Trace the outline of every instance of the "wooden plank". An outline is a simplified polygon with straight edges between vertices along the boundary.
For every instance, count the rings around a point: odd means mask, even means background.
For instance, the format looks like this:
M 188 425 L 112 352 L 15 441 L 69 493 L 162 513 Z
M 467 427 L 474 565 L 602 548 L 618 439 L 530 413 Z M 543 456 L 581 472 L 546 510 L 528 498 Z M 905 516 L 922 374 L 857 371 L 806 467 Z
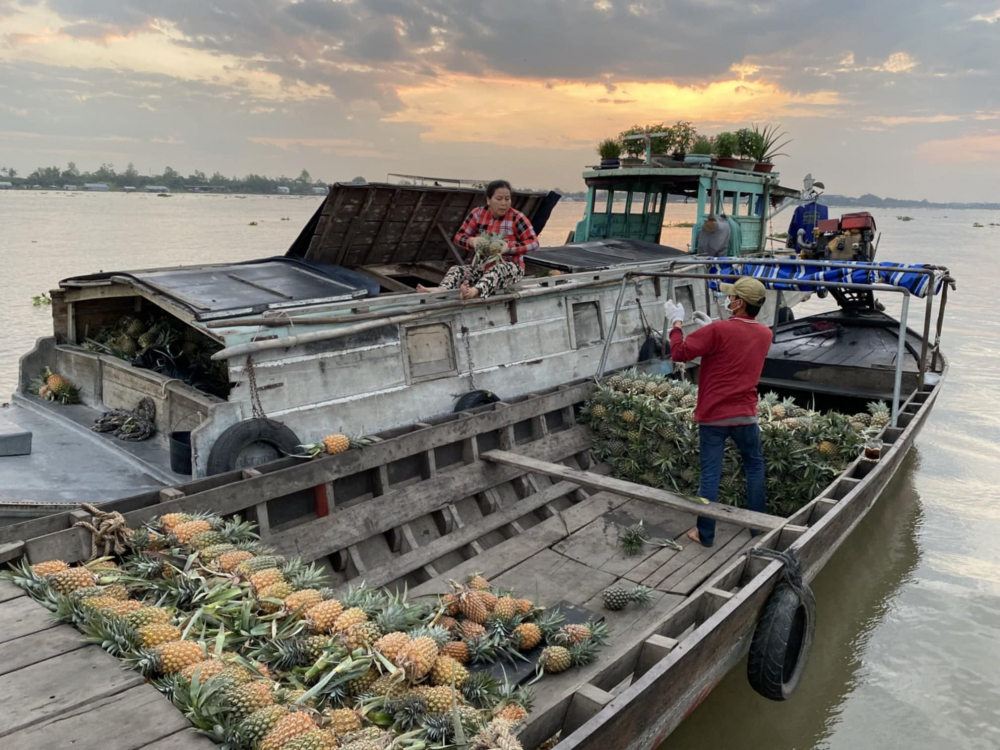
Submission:
M 0 603 L 27 596 L 25 592 L 22 588 L 7 580 L 0 579 Z
M 273 535 L 269 543 L 282 553 L 312 560 L 416 518 L 517 476 L 522 470 L 478 462 L 438 474 L 435 478 L 404 487 L 294 528 Z M 591 441 L 588 433 L 582 429 L 558 433 L 542 441 L 524 446 L 519 449 L 556 458 L 581 449 Z
M 758 530 L 770 530 L 783 524 L 785 519 L 717 503 L 701 504 L 669 492 L 610 477 L 605 477 L 524 456 L 520 456 L 505 451 L 495 450 L 482 455 L 485 460 L 575 482 L 579 485 L 653 503 L 657 503 L 678 510 Z
M 58 624 L 51 616 L 49 611 L 28 597 L 21 597 L 9 601 L 0 606 L 0 644 L 26 635 L 51 629 Z
M 679 642 L 675 639 L 659 635 L 652 635 L 643 644 L 633 675 L 633 680 L 637 679 L 647 672 L 652 666 L 668 655 Z
M 81 705 L 16 732 L 3 740 L 4 747 L 19 750 L 50 750 L 77 746 L 83 748 L 99 748 L 103 750 L 137 750 L 190 728 L 189 722 L 151 685 L 139 685 L 118 694 Z M 186 747 L 198 747 L 189 743 Z
M 613 695 L 592 685 L 585 683 L 574 693 L 569 706 L 564 724 L 563 731 L 568 733 L 574 731 L 604 708 L 613 699 Z
M 25 542 L 21 540 L 0 544 L 0 563 L 10 562 L 19 558 L 25 553 L 27 546 Z
M 23 668 L 87 646 L 78 630 L 66 625 L 59 625 L 53 628 L 23 636 L 0 644 L 0 676 Z
M 446 577 L 426 582 L 410 591 L 413 596 L 447 592 L 447 579 L 459 579 L 474 572 L 480 572 L 489 579 L 496 578 L 534 554 L 552 545 L 603 514 L 620 506 L 629 500 L 607 493 L 599 493 L 528 529 L 523 533 L 489 549 L 483 554 L 459 565 L 447 572 Z
M 711 548 L 712 553 L 706 559 L 694 561 L 682 567 L 663 580 L 657 587 L 661 590 L 682 594 L 688 594 L 742 550 L 747 544 L 752 544 L 752 540 L 748 531 L 741 530 L 725 543 Z
M 382 586 L 404 576 L 450 552 L 473 543 L 483 536 L 535 510 L 546 503 L 563 496 L 574 490 L 576 485 L 564 482 L 552 486 L 541 492 L 523 499 L 513 506 L 490 514 L 473 524 L 460 527 L 450 535 L 435 540 L 426 545 L 417 548 L 398 557 L 386 564 L 369 570 L 366 576 L 366 585 L 372 587 Z
M 543 606 L 550 606 L 562 600 L 581 606 L 617 581 L 616 576 L 594 569 L 548 549 L 543 549 L 499 576 L 490 579 L 491 584 L 503 588 L 514 588 L 518 594 Z
M 666 558 L 665 562 L 651 574 L 640 582 L 649 587 L 657 588 L 668 577 L 685 566 L 688 571 L 695 568 L 726 544 L 738 532 L 740 528 L 727 524 L 721 524 L 716 527 L 715 547 L 707 548 L 686 538 L 683 534 L 679 539 L 682 545 L 683 549 Z M 630 577 L 638 579 L 634 570 Z
M 220 747 L 204 736 L 197 734 L 191 729 L 187 729 L 145 746 L 143 750 L 216 750 Z
M 240 512 L 260 502 L 313 488 L 317 485 L 364 471 L 428 450 L 494 430 L 529 418 L 540 411 L 554 410 L 584 401 L 594 386 L 592 381 L 581 381 L 566 389 L 541 395 L 503 408 L 462 417 L 429 430 L 417 430 L 364 448 L 306 462 L 297 461 L 290 466 L 247 480 L 207 488 L 200 492 L 188 492 L 185 498 L 132 510 L 129 498 L 104 504 L 101 509 L 109 512 L 117 510 L 119 505 L 130 510 L 123 513 L 128 524 L 134 528 L 159 515 L 167 513 L 209 511 L 223 515 Z M 62 559 L 72 563 L 87 558 L 90 553 L 89 534 L 78 528 L 51 533 L 32 539 L 28 549 L 29 557 L 34 560 Z
M 143 684 L 144 680 L 138 673 L 124 671 L 115 659 L 96 646 L 90 646 L 48 660 L 0 677 L 0 705 L 4 709 L 0 714 L 0 738 L 55 716 L 63 715 L 70 711 Z

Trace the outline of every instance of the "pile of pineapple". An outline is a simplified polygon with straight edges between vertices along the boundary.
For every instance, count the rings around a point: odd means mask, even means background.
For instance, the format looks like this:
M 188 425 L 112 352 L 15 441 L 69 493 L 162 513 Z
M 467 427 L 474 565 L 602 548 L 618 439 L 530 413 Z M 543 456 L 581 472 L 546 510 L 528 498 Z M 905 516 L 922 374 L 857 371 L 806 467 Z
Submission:
M 616 477 L 686 495 L 698 495 L 700 475 L 699 434 L 692 417 L 697 403 L 697 386 L 688 382 L 647 375 L 632 371 L 606 379 L 588 401 L 581 414 L 581 421 L 593 430 L 595 455 L 610 465 Z M 889 410 L 884 402 L 869 403 L 867 412 L 848 416 L 835 412 L 819 413 L 799 406 L 791 399 L 780 400 L 773 391 L 759 399 L 758 414 L 766 465 L 768 512 L 784 516 L 792 515 L 841 473 L 857 456 L 865 438 L 880 431 L 890 422 Z M 719 500 L 730 505 L 745 505 L 746 485 L 738 452 L 731 443 L 726 448 Z
M 378 750 L 448 746 L 517 748 L 517 726 L 531 711 L 531 688 L 491 677 L 491 664 L 499 659 L 518 660 L 544 642 L 534 680 L 589 662 L 609 637 L 604 624 L 566 625 L 559 611 L 544 609 L 510 591 L 495 589 L 479 575 L 451 584 L 452 592 L 422 604 L 408 601 L 406 594 L 354 585 L 340 595 L 325 586 L 325 574 L 314 566 L 282 558 L 260 543 L 252 524 L 213 515 L 167 514 L 130 533 L 128 554 L 73 567 L 61 561 L 23 564 L 4 574 L 86 637 L 150 679 L 190 720 L 196 729 L 231 750 Z

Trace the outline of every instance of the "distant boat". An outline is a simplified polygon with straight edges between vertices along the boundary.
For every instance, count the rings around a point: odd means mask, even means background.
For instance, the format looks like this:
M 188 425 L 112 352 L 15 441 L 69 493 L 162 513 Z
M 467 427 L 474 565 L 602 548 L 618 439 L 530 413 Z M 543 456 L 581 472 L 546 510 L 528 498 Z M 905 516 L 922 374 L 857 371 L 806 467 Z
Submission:
M 108 185 L 104 183 L 88 183 L 83 185 L 82 189 L 85 191 L 94 192 L 107 192 L 110 190 Z
M 160 193 L 167 194 L 171 192 L 170 189 L 165 186 L 148 185 L 143 189 L 148 193 Z

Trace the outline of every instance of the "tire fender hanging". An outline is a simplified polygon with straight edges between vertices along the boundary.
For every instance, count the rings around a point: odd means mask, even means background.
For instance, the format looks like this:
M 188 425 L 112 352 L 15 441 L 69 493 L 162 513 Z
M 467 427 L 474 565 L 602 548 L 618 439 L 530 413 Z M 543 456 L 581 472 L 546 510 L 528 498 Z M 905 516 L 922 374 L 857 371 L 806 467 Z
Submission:
M 800 562 L 794 552 L 778 552 L 765 548 L 750 549 L 750 555 L 774 559 L 783 563 L 782 577 L 770 595 L 754 630 L 747 661 L 747 674 L 751 687 L 763 697 L 776 701 L 788 700 L 800 684 L 814 638 L 816 617 L 814 594 L 802 578 Z
M 454 410 L 455 413 L 466 411 L 481 406 L 498 402 L 502 400 L 492 392 L 487 390 L 475 390 L 467 393 L 460 397 L 456 403 Z

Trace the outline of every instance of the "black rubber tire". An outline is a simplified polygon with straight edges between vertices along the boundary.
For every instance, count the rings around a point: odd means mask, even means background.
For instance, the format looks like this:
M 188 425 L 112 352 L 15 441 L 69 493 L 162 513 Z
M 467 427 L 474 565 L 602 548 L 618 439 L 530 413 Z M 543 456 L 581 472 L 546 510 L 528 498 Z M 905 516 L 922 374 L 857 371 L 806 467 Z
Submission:
M 262 443 L 273 447 L 276 453 L 275 458 L 280 458 L 284 454 L 294 454 L 300 442 L 296 434 L 282 423 L 274 420 L 254 418 L 240 422 L 225 430 L 212 447 L 208 458 L 207 469 L 208 476 L 223 473 L 240 468 L 249 468 L 253 463 L 242 464 L 239 460 L 245 450 L 255 444 Z
M 778 323 L 785 323 L 794 321 L 795 317 L 793 311 L 789 308 L 784 306 L 779 309 L 778 318 Z
M 748 657 L 747 673 L 751 687 L 763 697 L 776 701 L 784 701 L 791 697 L 800 682 L 814 637 L 815 623 L 812 611 L 805 605 L 787 582 L 781 581 L 776 585 L 765 606 L 754 632 Z
M 467 393 L 458 399 L 454 409 L 455 413 L 469 410 L 481 406 L 498 402 L 502 400 L 492 392 L 485 390 L 476 390 Z

